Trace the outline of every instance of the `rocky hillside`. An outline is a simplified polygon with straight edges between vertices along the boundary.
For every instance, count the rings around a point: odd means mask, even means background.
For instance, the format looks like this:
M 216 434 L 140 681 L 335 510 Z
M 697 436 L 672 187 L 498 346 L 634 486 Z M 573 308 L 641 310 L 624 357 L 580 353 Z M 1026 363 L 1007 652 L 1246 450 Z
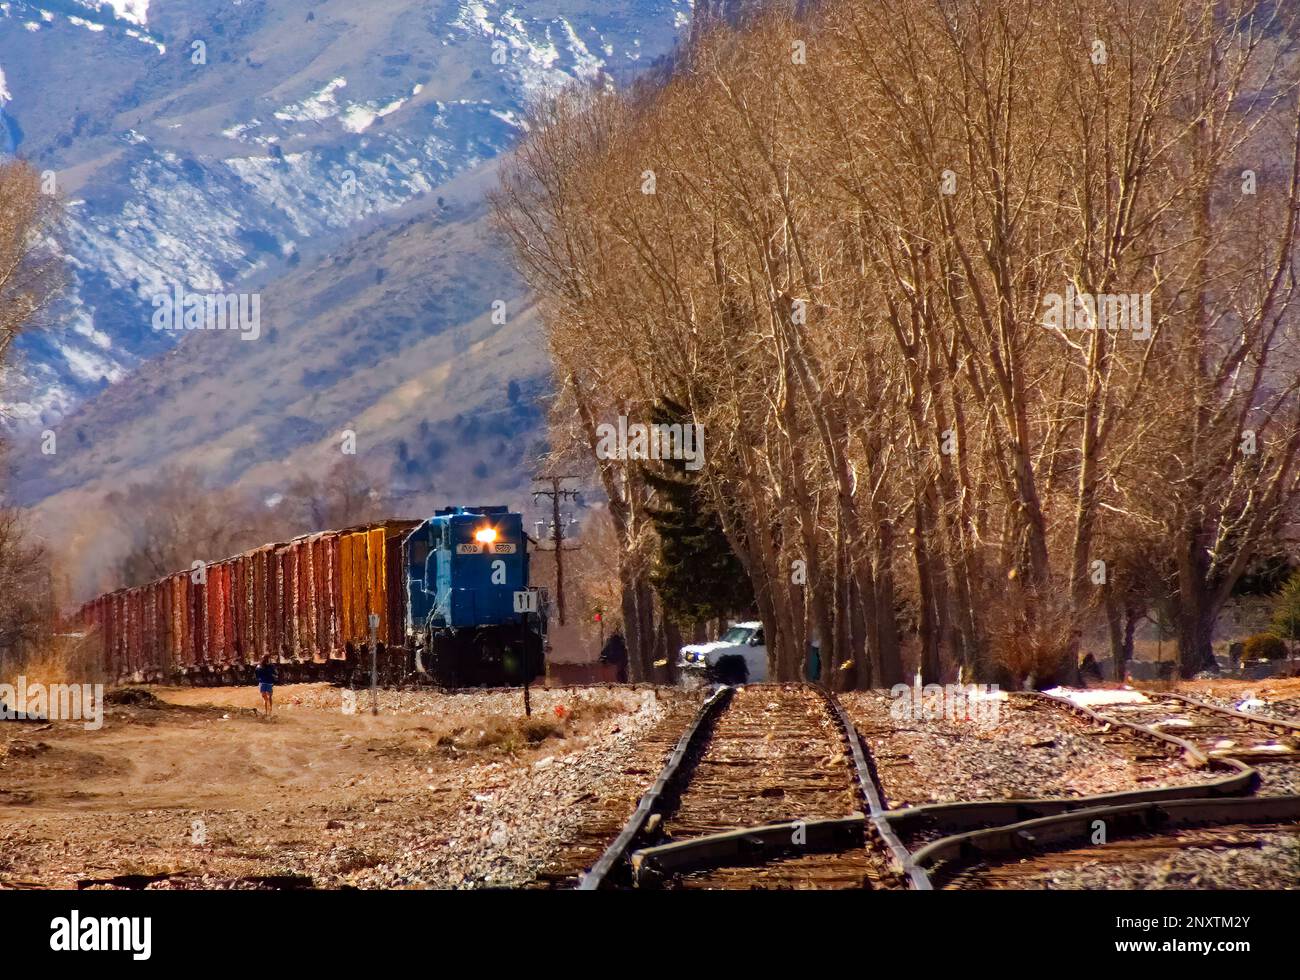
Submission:
M 691 0 L 383 0 L 4 0 L 0 10 L 0 141 L 53 178 L 68 215 L 61 243 L 73 277 L 48 329 L 30 335 L 4 393 L 14 451 L 15 499 L 36 507 L 46 531 L 94 552 L 112 553 L 114 531 L 95 516 L 104 493 L 149 478 L 165 465 L 195 465 L 215 481 L 274 494 L 303 469 L 322 470 L 338 459 L 342 431 L 356 432 L 357 452 L 415 506 L 488 495 L 523 505 L 524 453 L 538 439 L 547 365 L 506 251 L 488 232 L 483 193 L 492 186 L 494 161 L 519 136 L 530 99 L 575 79 L 624 81 L 668 55 L 690 26 Z M 155 299 L 178 288 L 187 293 L 246 293 L 260 298 L 261 335 L 154 330 Z M 58 435 L 55 455 L 38 453 L 35 439 L 47 428 Z
M 0 5 L 0 96 L 5 144 L 54 176 L 69 213 L 65 248 L 76 273 L 73 291 L 54 328 L 30 340 L 22 385 L 8 393 L 11 415 L 45 425 L 175 342 L 174 336 L 152 330 L 150 298 L 177 281 L 196 291 L 252 282 L 269 291 L 307 247 L 343 241 L 499 153 L 517 137 L 527 100 L 570 79 L 628 75 L 670 49 L 689 17 L 689 0 L 621 0 L 611 3 L 386 0 L 369 3 L 335 0 L 10 0 Z

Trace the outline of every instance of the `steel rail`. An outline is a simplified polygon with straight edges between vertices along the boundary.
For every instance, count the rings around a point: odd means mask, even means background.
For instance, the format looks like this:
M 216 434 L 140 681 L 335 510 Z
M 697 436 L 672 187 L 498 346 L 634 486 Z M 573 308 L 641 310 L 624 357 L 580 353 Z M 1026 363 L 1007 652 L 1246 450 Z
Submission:
M 1300 723 L 1245 712 L 1202 701 L 1193 697 L 1179 693 L 1141 690 L 1140 693 L 1150 698 L 1170 698 L 1184 702 L 1197 708 L 1243 720 L 1268 728 L 1273 731 L 1293 735 L 1300 734 Z
M 956 821 L 978 819 L 981 809 L 989 816 L 1021 812 L 1030 817 L 1013 823 L 955 834 L 927 844 L 912 854 L 913 864 L 929 867 L 946 860 L 968 861 L 973 857 L 1056 849 L 1090 835 L 1096 820 L 1106 821 L 1107 836 L 1138 836 L 1173 826 L 1300 819 L 1300 796 L 1253 797 L 1225 795 L 1253 790 L 1259 781 L 1258 770 L 1233 757 L 1211 757 L 1192 742 L 1140 723 L 1105 716 L 1087 707 L 1043 692 L 1035 692 L 1037 696 L 1103 725 L 1124 728 L 1179 747 L 1188 763 L 1201 767 L 1233 769 L 1233 774 L 1214 782 L 1061 801 L 1074 806 L 1064 812 L 1043 812 L 1059 805 L 1057 801 L 989 801 L 988 806 L 980 803 L 936 805 L 928 808 L 930 814 L 897 812 L 896 823 L 933 818 Z M 1198 707 L 1267 726 L 1276 723 L 1171 693 L 1172 697 Z M 1300 727 L 1282 721 L 1275 730 L 1289 731 Z
M 736 866 L 758 865 L 776 857 L 793 854 L 834 853 L 862 846 L 866 837 L 865 814 L 858 812 L 845 817 L 775 823 L 752 828 L 742 828 L 641 849 L 631 855 L 632 880 L 639 887 L 653 886 L 666 877 L 727 865 Z
M 783 853 L 826 853 L 863 845 L 869 833 L 881 841 L 895 871 L 915 890 L 932 890 L 928 866 L 957 852 L 994 853 L 1087 835 L 1078 828 L 1092 829 L 1092 820 L 1113 817 L 1122 831 L 1145 833 L 1161 822 L 1213 822 L 1215 812 L 1228 813 L 1232 819 L 1263 819 L 1257 814 L 1291 814 L 1293 800 L 1300 816 L 1300 797 L 1240 798 L 1258 782 L 1258 771 L 1237 759 L 1210 757 L 1194 743 L 1151 727 L 1106 716 L 1066 699 L 1034 691 L 1044 701 L 1071 711 L 1102 727 L 1119 727 L 1180 749 L 1187 764 L 1200 768 L 1230 770 L 1223 778 L 1203 783 L 1079 797 L 955 802 L 890 810 L 870 754 L 837 697 L 820 686 L 812 685 L 821 693 L 847 747 L 867 813 L 812 821 L 790 821 L 734 830 L 629 851 L 647 829 L 670 787 L 677 781 L 689 751 L 696 747 L 707 725 L 729 701 L 734 688 L 720 688 L 704 704 L 675 749 L 658 780 L 642 798 L 636 812 L 579 886 L 584 891 L 602 887 L 617 868 L 627 867 L 635 884 L 652 885 L 671 875 L 717 866 L 758 864 Z M 1287 732 L 1300 730 L 1300 725 L 1244 714 L 1177 695 L 1169 695 L 1193 705 Z M 919 829 L 964 830 L 909 852 L 898 835 Z M 793 845 L 796 832 L 804 833 L 806 844 Z M 1214 809 L 1219 801 L 1230 806 L 1225 812 Z M 1236 805 L 1261 799 L 1265 801 L 1243 808 Z
M 665 690 L 678 691 L 682 689 L 670 685 L 647 682 L 624 683 L 616 682 L 580 682 L 552 686 L 532 684 L 533 692 L 593 691 L 610 690 L 637 692 Z M 523 690 L 521 685 L 486 687 L 442 687 L 433 684 L 415 685 L 380 685 L 380 690 L 396 691 L 401 693 L 426 692 L 453 696 L 468 696 L 486 694 L 511 693 L 518 694 Z M 341 682 L 330 682 L 331 686 L 347 688 L 348 684 Z M 355 689 L 359 691 L 368 690 L 368 685 Z
M 578 890 L 591 891 L 603 888 L 614 872 L 624 867 L 630 849 L 655 815 L 662 817 L 660 806 L 667 792 L 672 789 L 682 770 L 683 763 L 691 751 L 697 748 L 711 722 L 730 701 L 735 691 L 735 687 L 725 686 L 719 688 L 705 700 L 689 726 L 679 740 L 657 779 L 641 798 L 637 807 L 616 838 L 589 871 L 581 877 Z
M 924 804 L 887 811 L 884 817 L 898 834 L 906 834 L 925 829 L 957 831 L 997 823 L 1013 823 L 1082 809 L 1174 800 L 1238 797 L 1247 793 L 1255 782 L 1255 770 L 1235 760 L 1226 760 L 1238 770 L 1220 779 L 1204 783 L 1076 797 L 1030 798 Z
M 975 859 L 1062 849 L 1082 839 L 1090 841 L 1098 820 L 1104 823 L 1107 840 L 1152 834 L 1176 827 L 1249 823 L 1287 822 L 1300 820 L 1300 796 L 1176 800 L 1091 808 L 948 836 L 922 847 L 911 856 L 915 865 L 931 868 L 944 861 L 964 865 Z
M 1070 701 L 1037 691 L 1038 696 L 1052 702 L 1061 704 L 1106 724 L 1131 728 L 1148 736 L 1179 745 L 1198 765 L 1211 767 L 1234 766 L 1249 769 L 1253 776 L 1253 784 L 1256 789 L 1261 781 L 1259 773 L 1244 760 L 1266 758 L 1270 761 L 1286 758 L 1282 755 L 1264 754 L 1249 746 L 1242 746 L 1210 754 L 1192 742 L 1170 734 L 1162 729 L 1111 716 L 1106 716 Z M 1183 702 L 1193 708 L 1243 721 L 1268 730 L 1290 736 L 1300 736 L 1300 724 L 1284 720 L 1262 717 L 1207 703 L 1188 696 L 1171 692 L 1138 691 L 1146 697 L 1167 698 Z M 1157 705 L 1138 705 L 1145 707 Z
M 1123 727 L 1148 738 L 1175 745 L 1198 767 L 1231 770 L 1228 774 L 1217 780 L 1179 786 L 1170 786 L 1069 798 L 1038 798 L 967 801 L 927 804 L 887 811 L 885 817 L 898 833 L 909 833 L 921 828 L 958 831 L 991 824 L 1019 822 L 1084 809 L 1173 800 L 1239 796 L 1250 792 L 1258 781 L 1258 772 L 1252 767 L 1231 757 L 1210 757 L 1192 743 L 1137 723 L 1109 718 L 1066 699 L 1038 692 L 1029 692 L 1057 707 L 1065 708 L 1102 727 Z
M 894 872 L 916 890 L 930 890 L 931 886 L 925 869 L 911 865 L 909 853 L 888 822 L 881 787 L 868 754 L 846 712 L 831 692 L 816 686 L 825 701 L 851 759 L 860 797 L 867 805 L 868 813 L 857 813 L 844 817 L 805 821 L 797 820 L 737 829 L 640 849 L 631 855 L 632 879 L 639 886 L 653 886 L 670 876 L 714 867 L 756 865 L 787 854 L 834 853 L 862 846 L 872 834 L 885 848 Z
M 925 869 L 911 865 L 910 855 L 885 818 L 886 810 L 878 778 L 857 732 L 844 709 L 831 692 L 811 684 L 822 696 L 850 757 L 859 794 L 869 810 L 837 818 L 794 820 L 734 830 L 646 847 L 628 853 L 658 813 L 662 819 L 662 804 L 668 791 L 681 775 L 682 764 L 735 690 L 721 687 L 703 706 L 681 739 L 661 774 L 616 839 L 581 881 L 580 890 L 595 890 L 605 885 L 617 869 L 628 866 L 634 885 L 651 886 L 674 874 L 720 866 L 760 864 L 780 854 L 835 853 L 864 845 L 870 835 L 880 840 L 894 872 L 914 889 L 927 890 L 931 888 Z
M 1214 767 L 1215 762 L 1230 762 L 1225 759 L 1213 759 L 1206 753 L 1193 743 L 1163 731 L 1135 722 L 1125 721 L 1103 715 L 1085 706 L 1077 704 L 1067 699 L 1041 692 L 1034 692 L 1036 696 L 1081 715 L 1100 725 L 1127 727 L 1150 738 L 1161 740 L 1177 746 L 1182 749 L 1187 759 L 1197 767 Z
M 868 806 L 867 819 L 888 851 L 898 873 L 907 879 L 912 889 L 925 891 L 932 890 L 932 885 L 924 869 L 914 864 L 911 854 L 903 844 L 888 819 L 884 792 L 867 749 L 839 700 L 830 692 L 820 688 L 849 747 L 860 790 Z

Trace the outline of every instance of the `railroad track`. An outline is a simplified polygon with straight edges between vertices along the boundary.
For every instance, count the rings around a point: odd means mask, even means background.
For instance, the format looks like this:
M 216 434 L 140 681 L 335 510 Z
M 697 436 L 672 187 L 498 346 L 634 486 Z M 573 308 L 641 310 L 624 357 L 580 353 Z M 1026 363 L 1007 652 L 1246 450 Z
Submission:
M 1002 888 L 1210 888 L 1293 888 L 1300 883 L 1300 797 L 1245 797 L 1211 802 L 1197 799 L 1094 808 L 950 836 L 918 849 L 913 858 L 927 869 L 938 888 L 969 889 Z M 1256 862 L 1249 880 L 1231 880 L 1235 854 Z M 1218 864 L 1218 870 L 1205 877 L 1205 864 Z
M 1279 697 L 1256 703 L 1246 712 L 1256 717 L 1300 723 L 1300 697 Z M 1241 711 L 1239 706 L 1244 700 L 1252 700 L 1245 697 L 1245 692 L 1238 692 L 1235 697 L 1198 690 L 1193 696 L 1198 701 L 1220 707 L 1231 707 Z
M 1230 764 L 1208 766 L 1208 758 L 1191 767 L 1185 763 L 1186 747 L 1158 735 L 1127 726 L 1118 726 L 1079 711 L 1069 702 L 1037 696 L 1034 692 L 1014 692 L 1001 703 L 1000 717 L 982 722 L 961 719 L 894 717 L 894 706 L 884 692 L 857 692 L 842 699 L 861 736 L 867 741 L 880 772 L 883 791 L 892 807 L 935 807 L 971 800 L 1070 798 L 1123 791 L 1127 782 L 1134 790 L 1163 786 L 1177 795 L 1179 784 L 1211 782 L 1215 774 L 1196 769 L 1229 770 Z M 1244 779 L 1233 790 L 1246 791 Z
M 1103 718 L 1176 737 L 1195 746 L 1210 759 L 1233 759 L 1252 767 L 1258 774 L 1257 795 L 1279 796 L 1300 794 L 1300 723 L 1259 715 L 1254 715 L 1208 703 L 1180 694 L 1144 692 L 1148 701 L 1102 705 L 1093 709 Z
M 1097 721 L 1182 748 L 1188 764 L 1225 770 L 1224 776 L 1206 783 L 1134 791 L 1072 800 L 1000 801 L 916 807 L 892 812 L 889 818 L 913 852 L 910 863 L 926 868 L 936 886 L 960 888 L 1091 887 L 1194 887 L 1233 882 L 1226 887 L 1294 887 L 1300 880 L 1300 796 L 1291 789 L 1298 763 L 1292 742 L 1297 726 L 1209 705 L 1178 695 L 1152 695 L 1147 702 L 1086 708 L 1043 695 L 1045 701 Z
M 630 820 L 581 883 L 583 890 L 612 887 L 787 889 L 928 887 L 923 871 L 907 869 L 907 854 L 886 820 L 874 776 L 856 733 L 832 695 L 811 684 L 720 687 L 703 706 Z
M 583 802 L 583 819 L 557 853 L 540 869 L 528 887 L 542 889 L 569 889 L 579 886 L 583 876 L 602 856 L 627 822 L 627 798 L 618 793 Z M 669 702 L 667 714 L 661 721 L 637 740 L 636 751 L 623 772 L 637 780 L 637 785 L 654 778 L 662 761 L 670 755 L 698 714 L 697 702 L 684 699 Z
M 1106 863 L 1168 860 L 1170 855 L 1220 853 L 1226 848 L 1272 848 L 1272 864 L 1287 865 L 1289 840 L 1300 830 L 1300 796 L 1283 792 L 1276 780 L 1267 796 L 1244 795 L 1265 784 L 1253 764 L 1261 753 L 1271 765 L 1277 750 L 1262 748 L 1291 733 L 1287 725 L 1183 701 L 1159 704 L 1154 721 L 1168 720 L 1174 706 L 1185 714 L 1207 709 L 1187 724 L 1145 725 L 1044 696 L 1041 711 L 1073 711 L 1137 759 L 1181 754 L 1187 765 L 1216 771 L 1213 778 L 1184 785 L 1163 785 L 1086 797 L 960 801 L 888 810 L 873 766 L 850 720 L 834 697 L 809 684 L 718 689 L 679 741 L 663 772 L 616 840 L 584 879 L 581 887 L 737 888 L 1048 887 L 1063 876 L 1091 873 Z M 1224 752 L 1222 726 L 1254 733 L 1233 745 L 1249 762 Z M 1300 880 L 1299 869 L 1266 882 Z M 1188 727 L 1198 731 L 1199 741 L 1185 738 Z
M 1086 797 L 961 801 L 888 809 L 871 761 L 849 718 L 833 696 L 810 684 L 719 688 L 700 709 L 631 819 L 580 883 L 583 889 L 618 887 L 697 889 L 1104 887 L 1115 880 L 1152 888 L 1228 880 L 1282 888 L 1300 882 L 1300 795 L 1288 790 L 1297 765 L 1294 739 L 1300 726 L 1248 715 L 1174 695 L 1159 695 L 1141 708 L 1096 710 L 1042 695 L 1041 711 L 1073 711 L 1138 761 L 1180 755 L 1189 766 L 1211 770 L 1211 778 L 1183 785 L 1159 785 Z

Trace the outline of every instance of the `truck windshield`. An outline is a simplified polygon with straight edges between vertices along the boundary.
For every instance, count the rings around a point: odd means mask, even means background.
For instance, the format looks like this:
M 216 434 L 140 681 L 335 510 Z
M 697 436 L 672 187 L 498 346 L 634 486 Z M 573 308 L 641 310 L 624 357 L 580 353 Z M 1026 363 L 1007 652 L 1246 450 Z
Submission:
M 740 627 L 732 627 L 721 637 L 721 641 L 727 643 L 735 645 L 742 645 L 746 643 L 753 634 L 753 630 L 748 628 Z

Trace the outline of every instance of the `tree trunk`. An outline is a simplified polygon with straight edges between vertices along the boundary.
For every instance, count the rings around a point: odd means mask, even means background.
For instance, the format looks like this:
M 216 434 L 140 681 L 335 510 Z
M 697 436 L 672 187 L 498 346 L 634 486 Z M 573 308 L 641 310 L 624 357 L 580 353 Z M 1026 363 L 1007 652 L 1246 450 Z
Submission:
M 1122 681 L 1125 661 L 1123 613 L 1117 598 L 1108 590 L 1104 606 L 1108 630 L 1109 643 L 1112 661 L 1112 669 L 1115 680 Z
M 683 644 L 681 631 L 676 622 L 670 619 L 665 619 L 663 625 L 665 642 L 664 646 L 665 654 L 668 662 L 665 672 L 668 684 L 676 684 L 678 679 L 677 668 L 678 655 Z
M 623 623 L 623 632 L 626 650 L 628 678 L 631 683 L 645 682 L 644 659 L 642 652 L 642 637 L 640 632 L 636 598 L 636 587 L 629 572 L 621 567 L 620 571 L 621 587 L 621 607 Z
M 938 683 L 940 674 L 939 635 L 935 612 L 935 594 L 919 498 L 915 507 L 915 526 L 913 536 L 913 550 L 918 582 L 918 638 L 920 645 L 920 670 L 923 683 Z
M 1122 651 L 1122 662 L 1117 673 L 1117 680 L 1122 681 L 1126 678 L 1127 664 L 1132 661 L 1134 646 L 1134 636 L 1142 611 L 1135 607 L 1129 606 L 1125 612 L 1124 640 Z
M 643 676 L 650 682 L 662 680 L 654 664 L 656 659 L 656 639 L 654 596 L 653 589 L 645 577 L 637 576 L 636 599 L 643 660 Z
M 882 522 L 879 528 L 879 548 L 877 557 L 876 590 L 876 605 L 873 618 L 878 652 L 878 669 L 874 682 L 884 689 L 904 681 L 897 617 L 895 606 L 895 593 L 892 563 L 893 529 L 889 522 Z
M 1176 619 L 1179 675 L 1188 678 L 1214 664 L 1212 645 L 1213 628 L 1218 612 L 1213 603 L 1207 581 L 1209 561 L 1206 550 L 1200 543 L 1198 529 L 1194 529 L 1184 536 L 1178 559 L 1178 589 Z
M 876 606 L 874 578 L 865 584 L 853 583 L 852 594 L 851 640 L 855 661 L 852 688 L 859 690 L 869 689 L 873 686 L 878 658 L 875 635 L 869 626 L 869 611 Z M 866 566 L 866 575 L 871 576 L 870 562 Z
M 1194 601 L 1184 603 L 1180 598 L 1178 613 L 1178 653 L 1179 675 L 1183 678 L 1190 678 L 1199 672 L 1215 665 L 1212 643 L 1216 614 L 1205 604 Z

